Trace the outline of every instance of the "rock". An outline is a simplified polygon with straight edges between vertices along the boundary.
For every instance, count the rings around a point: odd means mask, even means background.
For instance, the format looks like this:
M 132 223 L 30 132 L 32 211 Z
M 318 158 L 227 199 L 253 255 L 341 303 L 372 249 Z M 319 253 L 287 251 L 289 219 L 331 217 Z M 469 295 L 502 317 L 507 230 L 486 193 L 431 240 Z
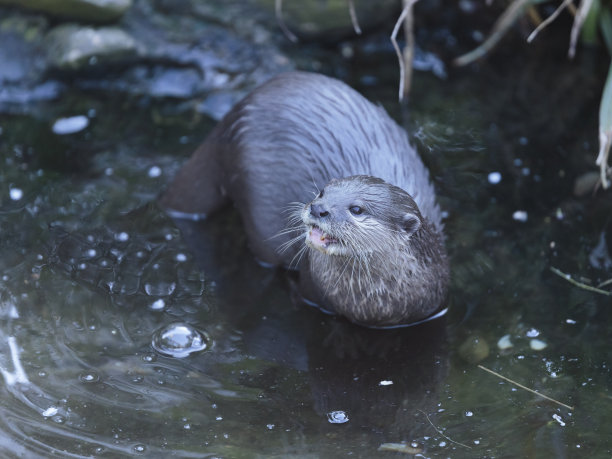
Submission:
M 282 19 L 290 31 L 302 39 L 310 40 L 315 39 L 326 41 L 337 41 L 344 38 L 356 35 L 351 19 L 349 8 L 347 0 L 328 0 L 323 2 L 319 1 L 304 2 L 286 1 L 282 2 Z M 356 17 L 360 28 L 365 31 L 384 25 L 388 26 L 389 34 L 392 31 L 394 24 L 400 13 L 399 4 L 396 0 L 381 0 L 377 1 L 365 0 L 354 0 Z M 274 11 L 275 0 L 255 0 L 255 2 L 268 9 Z
M 104 65 L 117 63 L 133 58 L 138 55 L 138 45 L 134 38 L 123 30 L 113 27 L 98 28 L 77 26 L 69 24 L 56 27 L 48 34 L 47 53 L 49 65 L 53 68 L 64 70 L 80 70 L 97 65 Z
M 132 0 L 0 0 L 0 5 L 16 6 L 24 9 L 38 11 L 48 15 L 91 22 L 100 23 L 116 21 L 132 6 Z
M 476 336 L 470 336 L 461 344 L 458 350 L 460 356 L 468 363 L 475 364 L 483 360 L 488 356 L 490 351 L 488 343 L 483 338 Z

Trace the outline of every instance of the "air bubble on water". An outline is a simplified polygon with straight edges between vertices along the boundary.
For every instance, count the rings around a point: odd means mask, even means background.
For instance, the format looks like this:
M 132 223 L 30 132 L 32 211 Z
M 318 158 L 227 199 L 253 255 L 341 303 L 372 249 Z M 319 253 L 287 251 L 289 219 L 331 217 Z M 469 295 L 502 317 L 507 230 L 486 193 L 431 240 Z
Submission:
M 167 283 L 161 282 L 155 285 L 147 283 L 144 287 L 146 293 L 150 296 L 166 296 L 171 295 L 175 291 L 176 287 L 176 283 L 172 282 L 173 283 Z
M 144 453 L 146 450 L 146 446 L 141 444 L 138 444 L 133 446 L 133 451 L 136 453 Z
M 176 260 L 179 262 L 185 262 L 187 260 L 187 256 L 186 255 L 182 253 L 178 253 L 176 256 Z
M 59 409 L 58 408 L 54 406 L 51 406 L 42 412 L 42 416 L 47 417 L 51 417 L 56 415 L 59 411 Z
M 268 424 L 265 426 L 269 429 L 267 430 L 273 430 L 275 426 L 274 424 Z
M 526 331 L 526 336 L 529 338 L 535 338 L 540 335 L 540 331 L 534 328 L 530 328 L 530 329 Z
M 147 354 L 142 357 L 142 360 L 148 363 L 151 363 L 156 361 L 156 356 L 153 354 Z
M 329 423 L 336 424 L 340 424 L 345 423 L 349 421 L 348 415 L 343 411 L 334 411 L 327 413 L 327 418 Z
M 120 232 L 115 235 L 115 239 L 121 242 L 124 242 L 128 240 L 129 238 L 129 234 L 125 232 Z
M 88 251 L 87 249 L 86 255 L 91 258 L 95 257 L 97 254 L 96 250 L 94 249 L 89 249 Z
M 156 311 L 163 310 L 165 307 L 165 301 L 162 299 L 158 299 L 151 304 L 149 308 L 152 310 Z
M 98 382 L 99 380 L 99 376 L 95 373 L 91 372 L 93 373 L 83 373 L 79 375 L 79 380 L 82 382 L 87 383 L 91 383 Z
M 193 353 L 205 350 L 209 347 L 210 340 L 208 336 L 194 327 L 186 323 L 178 322 L 166 326 L 154 333 L 152 340 L 152 347 L 161 354 L 171 357 L 178 358 L 183 358 L 188 356 Z

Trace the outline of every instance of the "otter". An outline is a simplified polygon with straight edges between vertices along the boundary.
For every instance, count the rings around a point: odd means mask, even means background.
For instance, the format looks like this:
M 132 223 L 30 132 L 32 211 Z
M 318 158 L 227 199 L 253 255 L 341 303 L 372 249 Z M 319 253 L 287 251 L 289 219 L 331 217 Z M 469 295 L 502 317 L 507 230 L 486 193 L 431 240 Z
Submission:
M 449 277 L 449 266 L 444 241 L 442 216 L 428 172 L 404 131 L 379 107 L 373 104 L 347 85 L 333 78 L 306 72 L 288 72 L 275 77 L 257 88 L 234 107 L 218 124 L 182 168 L 158 201 L 173 217 L 204 218 L 229 202 L 234 202 L 243 220 L 250 248 L 262 263 L 299 270 L 300 295 L 308 302 L 362 325 L 373 327 L 390 327 L 408 325 L 439 315 L 443 311 Z

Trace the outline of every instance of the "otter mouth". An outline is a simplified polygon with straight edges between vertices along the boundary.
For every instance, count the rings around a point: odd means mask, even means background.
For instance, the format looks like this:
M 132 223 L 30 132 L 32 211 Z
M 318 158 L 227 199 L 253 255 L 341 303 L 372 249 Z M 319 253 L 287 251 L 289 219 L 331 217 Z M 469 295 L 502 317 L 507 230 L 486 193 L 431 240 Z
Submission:
M 315 225 L 309 225 L 307 232 L 306 240 L 307 244 L 316 249 L 324 253 L 327 253 L 328 249 L 332 246 L 339 244 L 339 240 L 329 235 L 322 230 L 319 226 Z

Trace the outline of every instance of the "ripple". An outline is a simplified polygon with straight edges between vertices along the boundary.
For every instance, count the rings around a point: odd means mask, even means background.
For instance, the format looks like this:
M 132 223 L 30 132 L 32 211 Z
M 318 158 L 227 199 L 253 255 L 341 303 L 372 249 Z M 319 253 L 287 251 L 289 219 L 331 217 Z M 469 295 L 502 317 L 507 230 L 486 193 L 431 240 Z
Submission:
M 152 346 L 155 350 L 164 355 L 177 358 L 183 358 L 193 353 L 205 350 L 209 347 L 210 339 L 207 335 L 187 323 L 177 322 L 166 326 L 159 330 L 153 335 Z

